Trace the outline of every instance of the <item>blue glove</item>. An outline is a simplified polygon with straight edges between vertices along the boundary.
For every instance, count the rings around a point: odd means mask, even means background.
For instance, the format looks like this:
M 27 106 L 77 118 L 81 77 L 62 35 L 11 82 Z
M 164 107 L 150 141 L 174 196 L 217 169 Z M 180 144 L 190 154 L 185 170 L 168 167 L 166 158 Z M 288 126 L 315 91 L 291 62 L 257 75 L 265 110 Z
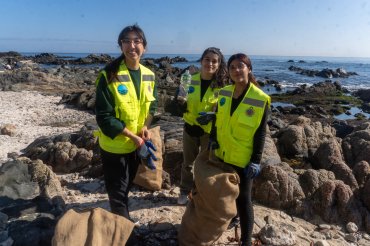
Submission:
M 259 175 L 261 169 L 260 164 L 255 163 L 251 162 L 250 162 L 248 166 L 245 168 L 244 169 L 244 174 L 245 174 L 247 178 L 249 178 L 253 179 Z
M 138 154 L 141 159 L 148 160 L 144 163 L 146 163 L 148 167 L 152 170 L 155 170 L 156 168 L 155 163 L 154 165 L 153 160 L 156 161 L 157 159 L 152 150 L 156 151 L 156 149 L 152 142 L 150 140 L 146 140 L 141 146 L 139 150 L 138 149 Z
M 206 125 L 210 122 L 216 119 L 216 115 L 215 112 L 200 112 L 199 114 L 200 116 L 196 118 L 197 122 L 201 125 Z

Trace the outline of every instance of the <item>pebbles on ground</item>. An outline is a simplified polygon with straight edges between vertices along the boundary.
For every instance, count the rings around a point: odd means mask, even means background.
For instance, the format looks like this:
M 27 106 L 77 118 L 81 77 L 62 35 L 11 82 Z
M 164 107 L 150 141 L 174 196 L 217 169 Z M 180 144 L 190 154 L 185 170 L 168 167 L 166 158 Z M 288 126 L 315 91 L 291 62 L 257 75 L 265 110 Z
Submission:
M 76 131 L 80 129 L 86 121 L 93 119 L 94 115 L 90 113 L 74 109 L 58 103 L 62 98 L 59 96 L 47 96 L 43 95 L 38 92 L 26 91 L 19 92 L 5 91 L 0 91 L 0 128 L 7 123 L 15 126 L 15 136 L 0 135 L 0 163 L 3 163 L 7 158 L 8 153 L 20 153 L 22 149 L 26 147 L 37 138 L 43 136 L 49 136 L 63 133 Z

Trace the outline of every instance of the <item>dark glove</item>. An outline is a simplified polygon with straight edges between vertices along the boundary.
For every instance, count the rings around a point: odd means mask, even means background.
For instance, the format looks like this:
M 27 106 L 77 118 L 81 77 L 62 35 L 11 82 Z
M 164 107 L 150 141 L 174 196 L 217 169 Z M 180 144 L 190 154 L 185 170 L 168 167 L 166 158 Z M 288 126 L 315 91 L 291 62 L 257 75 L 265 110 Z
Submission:
M 215 140 L 210 139 L 210 140 L 208 144 L 208 150 L 214 150 L 220 148 L 220 147 L 217 141 Z
M 244 174 L 245 174 L 247 178 L 249 178 L 253 179 L 259 175 L 261 168 L 260 164 L 255 163 L 251 162 L 250 162 L 248 166 L 245 168 L 244 169 Z
M 196 118 L 197 122 L 201 125 L 206 125 L 210 122 L 216 119 L 216 117 L 215 112 L 200 112 L 199 114 L 200 116 Z
M 152 142 L 150 140 L 144 141 L 144 145 L 143 143 L 138 151 L 138 154 L 141 159 L 148 160 L 145 162 L 147 165 L 151 170 L 155 170 L 156 168 L 155 163 L 154 165 L 153 160 L 156 161 L 157 159 L 152 150 L 156 151 L 156 149 Z

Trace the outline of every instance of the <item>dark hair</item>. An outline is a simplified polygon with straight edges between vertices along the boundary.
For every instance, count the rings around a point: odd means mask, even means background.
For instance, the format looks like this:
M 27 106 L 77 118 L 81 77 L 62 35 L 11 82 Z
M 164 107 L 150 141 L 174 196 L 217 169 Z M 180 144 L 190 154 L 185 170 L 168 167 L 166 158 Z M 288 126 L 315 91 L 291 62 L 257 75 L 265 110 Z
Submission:
M 248 80 L 257 86 L 259 86 L 257 82 L 256 81 L 255 77 L 252 72 L 253 68 L 252 69 L 252 64 L 250 59 L 246 54 L 240 53 L 239 53 L 232 55 L 229 59 L 227 65 L 228 70 L 230 70 L 230 66 L 232 62 L 232 61 L 236 60 L 240 60 L 242 62 L 247 66 L 250 71 L 250 72 L 248 75 Z
M 142 29 L 136 24 L 123 28 L 118 37 L 118 38 L 117 42 L 120 48 L 122 45 L 122 40 L 126 37 L 127 37 L 129 33 L 133 32 L 137 34 L 143 41 L 143 45 L 145 49 L 147 45 L 147 41 L 144 33 Z M 110 63 L 106 65 L 107 66 L 103 69 L 106 71 L 108 79 L 108 83 L 112 81 L 116 76 L 118 72 L 119 67 L 121 63 L 125 58 L 123 52 L 121 55 Z
M 210 53 L 216 54 L 218 57 L 219 64 L 220 64 L 216 73 L 214 76 L 210 86 L 212 89 L 216 88 L 220 88 L 225 86 L 228 82 L 228 78 L 226 64 L 225 59 L 220 49 L 213 47 L 208 47 L 203 53 L 200 59 L 201 62 L 207 54 Z

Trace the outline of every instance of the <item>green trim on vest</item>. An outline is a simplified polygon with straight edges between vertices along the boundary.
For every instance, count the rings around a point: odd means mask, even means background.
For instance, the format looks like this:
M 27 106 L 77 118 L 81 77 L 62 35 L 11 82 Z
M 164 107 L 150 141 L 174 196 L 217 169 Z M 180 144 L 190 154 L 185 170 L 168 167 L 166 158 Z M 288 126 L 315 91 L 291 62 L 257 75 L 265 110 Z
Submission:
M 215 150 L 215 155 L 227 163 L 243 168 L 248 164 L 252 155 L 254 135 L 260 125 L 264 112 L 266 104 L 270 105 L 270 97 L 257 87 L 251 83 L 247 92 L 242 102 L 238 106 L 230 118 L 230 112 L 232 100 L 232 96 L 235 88 L 235 85 L 226 86 L 220 90 L 218 104 L 218 109 L 216 117 L 217 137 L 220 148 Z
M 185 122 L 191 125 L 197 125 L 201 127 L 206 133 L 210 133 L 212 125 L 211 123 L 203 126 L 199 124 L 196 120 L 200 112 L 208 112 L 213 111 L 214 106 L 217 104 L 218 93 L 219 89 L 216 88 L 212 90 L 209 86 L 203 98 L 200 102 L 201 87 L 201 82 L 200 73 L 192 75 L 192 80 L 190 86 L 192 86 L 194 89 L 192 93 L 188 93 L 187 98 L 187 112 L 182 116 Z
M 149 113 L 150 103 L 155 100 L 153 93 L 155 81 L 154 80 L 155 77 L 152 71 L 140 64 L 141 77 L 140 96 L 140 100 L 137 99 L 135 88 L 126 65 L 122 63 L 119 68 L 117 75 L 118 80 L 108 83 L 108 87 L 114 97 L 115 105 L 116 118 L 124 122 L 125 122 L 127 129 L 136 134 L 141 130 Z M 122 134 L 120 134 L 113 139 L 107 136 L 99 129 L 98 135 L 100 147 L 104 150 L 111 153 L 122 154 L 129 153 L 135 151 L 136 147 L 132 140 Z M 102 75 L 106 76 L 105 71 L 102 71 Z

